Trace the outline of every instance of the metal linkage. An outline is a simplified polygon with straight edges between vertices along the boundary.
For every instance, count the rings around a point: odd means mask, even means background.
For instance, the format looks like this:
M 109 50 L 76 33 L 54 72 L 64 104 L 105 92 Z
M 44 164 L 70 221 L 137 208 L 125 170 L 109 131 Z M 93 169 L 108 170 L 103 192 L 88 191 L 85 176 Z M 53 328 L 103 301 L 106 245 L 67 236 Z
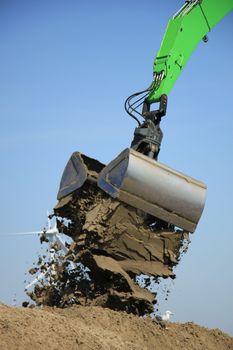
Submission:
M 135 129 L 134 134 L 134 138 L 131 144 L 131 148 L 132 148 L 139 152 L 144 154 L 153 159 L 157 159 L 158 157 L 163 136 L 163 133 L 160 127 L 160 122 L 162 117 L 165 116 L 167 107 L 167 95 L 162 95 L 159 102 L 159 109 L 152 111 L 150 111 L 150 103 L 145 99 L 143 104 L 142 115 L 145 120 L 140 126 Z

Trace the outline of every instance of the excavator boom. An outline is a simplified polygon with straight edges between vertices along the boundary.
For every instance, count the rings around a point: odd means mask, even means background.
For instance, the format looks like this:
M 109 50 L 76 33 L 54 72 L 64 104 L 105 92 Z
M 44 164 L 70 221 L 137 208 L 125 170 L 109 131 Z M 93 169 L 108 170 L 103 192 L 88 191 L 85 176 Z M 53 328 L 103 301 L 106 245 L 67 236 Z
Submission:
M 154 80 L 151 86 L 151 93 L 147 99 L 150 104 L 158 102 L 162 95 L 164 94 L 168 95 L 195 48 L 201 40 L 208 41 L 207 35 L 213 27 L 233 9 L 233 0 L 192 0 L 190 1 L 186 1 L 183 7 L 169 20 L 166 31 L 159 50 L 155 59 L 153 69 Z M 162 81 L 160 78 L 162 75 Z

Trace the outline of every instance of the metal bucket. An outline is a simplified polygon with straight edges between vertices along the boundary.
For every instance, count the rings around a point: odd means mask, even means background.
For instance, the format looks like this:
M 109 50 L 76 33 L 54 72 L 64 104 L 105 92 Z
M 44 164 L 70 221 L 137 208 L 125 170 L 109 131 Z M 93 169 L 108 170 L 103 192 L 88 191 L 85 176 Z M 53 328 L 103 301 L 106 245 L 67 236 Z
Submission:
M 74 152 L 67 163 L 62 175 L 60 183 L 59 190 L 57 195 L 57 199 L 60 200 L 65 197 L 69 195 L 78 189 L 83 186 L 86 181 L 87 180 L 91 182 L 97 182 L 98 175 L 103 168 L 104 168 L 104 164 L 79 152 Z
M 205 184 L 190 177 L 148 157 L 132 149 L 125 149 L 122 153 L 101 171 L 98 180 L 98 186 L 114 198 L 116 198 L 128 204 L 167 222 L 190 232 L 194 232 L 203 210 L 205 202 L 206 192 L 206 186 Z

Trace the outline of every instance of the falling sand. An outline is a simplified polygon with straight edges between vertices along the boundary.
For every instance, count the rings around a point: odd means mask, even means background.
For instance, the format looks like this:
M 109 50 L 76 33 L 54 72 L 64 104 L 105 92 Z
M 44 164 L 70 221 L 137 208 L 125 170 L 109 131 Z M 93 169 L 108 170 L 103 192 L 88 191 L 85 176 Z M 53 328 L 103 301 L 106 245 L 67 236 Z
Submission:
M 70 303 L 85 305 L 96 305 L 110 308 L 116 310 L 123 310 L 141 315 L 152 313 L 156 301 L 156 292 L 143 288 L 136 283 L 136 276 L 141 275 L 146 276 L 144 285 L 148 285 L 152 280 L 155 285 L 162 278 L 176 278 L 173 269 L 177 264 L 182 252 L 187 249 L 188 233 L 174 228 L 161 221 L 117 200 L 110 197 L 97 186 L 96 181 L 99 173 L 104 166 L 98 161 L 77 153 L 82 169 L 82 182 L 79 188 L 59 201 L 54 209 L 59 231 L 73 238 L 73 242 L 69 248 L 69 253 L 64 259 L 61 266 L 57 267 L 56 285 L 37 285 L 30 295 L 37 304 L 64 306 Z M 69 272 L 65 267 L 68 261 L 78 262 L 77 269 Z M 88 268 L 88 272 L 84 273 L 84 267 Z

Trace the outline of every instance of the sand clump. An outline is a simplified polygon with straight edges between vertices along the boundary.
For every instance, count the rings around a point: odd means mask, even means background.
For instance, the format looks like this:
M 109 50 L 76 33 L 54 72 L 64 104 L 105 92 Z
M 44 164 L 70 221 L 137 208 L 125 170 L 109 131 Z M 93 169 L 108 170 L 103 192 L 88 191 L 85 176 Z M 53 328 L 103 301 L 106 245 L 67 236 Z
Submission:
M 149 318 L 145 319 L 125 312 L 116 312 L 112 310 L 96 307 L 73 306 L 69 308 L 62 309 L 58 308 L 12 308 L 4 305 L 0 305 L 0 350 L 56 350 L 60 349 L 69 350 L 168 350 L 233 350 L 233 338 L 217 329 L 210 330 L 191 323 L 180 324 L 174 323 L 169 323 L 166 329 L 162 328 Z

